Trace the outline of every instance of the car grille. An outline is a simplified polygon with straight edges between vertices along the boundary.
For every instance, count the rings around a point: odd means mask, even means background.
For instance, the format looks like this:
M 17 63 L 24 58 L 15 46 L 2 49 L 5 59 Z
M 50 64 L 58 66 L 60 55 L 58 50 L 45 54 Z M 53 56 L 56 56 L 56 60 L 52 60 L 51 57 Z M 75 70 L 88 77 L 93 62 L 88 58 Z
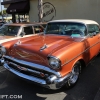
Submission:
M 18 63 L 12 60 L 5 58 L 6 63 L 10 66 L 9 67 L 24 74 L 37 77 L 40 78 L 45 79 L 52 73 L 49 73 L 45 71 L 33 68 L 31 65 L 31 67 L 29 66 L 23 65 L 20 63 Z

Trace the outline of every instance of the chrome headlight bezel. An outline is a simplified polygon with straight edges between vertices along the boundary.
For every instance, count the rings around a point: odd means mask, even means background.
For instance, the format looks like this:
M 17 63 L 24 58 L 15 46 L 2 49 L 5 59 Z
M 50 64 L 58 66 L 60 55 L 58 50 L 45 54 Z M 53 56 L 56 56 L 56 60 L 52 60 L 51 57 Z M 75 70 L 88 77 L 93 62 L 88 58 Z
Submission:
M 6 53 L 6 48 L 4 46 L 0 45 L 0 57 L 3 57 Z
M 60 70 L 61 68 L 61 63 L 60 59 L 54 56 L 49 56 L 48 59 L 49 64 L 52 69 L 56 70 Z

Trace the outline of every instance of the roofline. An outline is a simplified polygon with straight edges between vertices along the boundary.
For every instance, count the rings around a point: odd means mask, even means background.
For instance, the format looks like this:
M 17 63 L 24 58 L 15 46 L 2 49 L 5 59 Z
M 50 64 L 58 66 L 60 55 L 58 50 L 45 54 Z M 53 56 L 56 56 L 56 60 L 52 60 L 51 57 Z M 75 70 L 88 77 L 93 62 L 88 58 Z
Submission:
M 7 23 L 4 25 L 9 25 L 18 26 L 23 25 L 21 26 L 30 25 L 37 25 L 46 24 L 48 23 Z
M 58 20 L 53 20 L 48 22 L 48 23 L 57 22 L 72 22 L 85 24 L 98 24 L 99 25 L 96 21 L 92 20 L 84 19 L 62 19 Z

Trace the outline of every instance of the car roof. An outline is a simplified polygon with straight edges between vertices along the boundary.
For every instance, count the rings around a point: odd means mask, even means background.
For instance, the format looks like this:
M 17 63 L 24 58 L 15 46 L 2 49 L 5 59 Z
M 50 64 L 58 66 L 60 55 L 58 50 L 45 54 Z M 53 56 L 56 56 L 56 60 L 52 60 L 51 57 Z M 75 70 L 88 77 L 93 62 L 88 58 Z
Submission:
M 96 21 L 84 19 L 63 19 L 59 20 L 53 20 L 48 22 L 73 22 L 86 24 L 98 24 L 99 25 Z
M 22 26 L 31 25 L 37 25 L 48 24 L 45 22 L 46 23 L 39 22 L 41 23 L 36 22 L 38 23 L 34 22 L 35 23 L 24 22 L 26 23 L 8 23 L 4 25 L 18 26 Z

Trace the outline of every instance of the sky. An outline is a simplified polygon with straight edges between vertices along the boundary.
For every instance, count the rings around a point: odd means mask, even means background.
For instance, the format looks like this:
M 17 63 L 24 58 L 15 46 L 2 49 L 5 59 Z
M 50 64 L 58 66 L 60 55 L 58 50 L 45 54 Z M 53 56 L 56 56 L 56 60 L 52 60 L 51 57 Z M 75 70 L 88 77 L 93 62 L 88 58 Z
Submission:
M 2 4 L 2 10 L 4 10 L 4 6 Z M 0 12 L 1 10 L 1 3 L 0 5 Z M 2 3 L 3 1 L 4 0 L 0 0 Z

